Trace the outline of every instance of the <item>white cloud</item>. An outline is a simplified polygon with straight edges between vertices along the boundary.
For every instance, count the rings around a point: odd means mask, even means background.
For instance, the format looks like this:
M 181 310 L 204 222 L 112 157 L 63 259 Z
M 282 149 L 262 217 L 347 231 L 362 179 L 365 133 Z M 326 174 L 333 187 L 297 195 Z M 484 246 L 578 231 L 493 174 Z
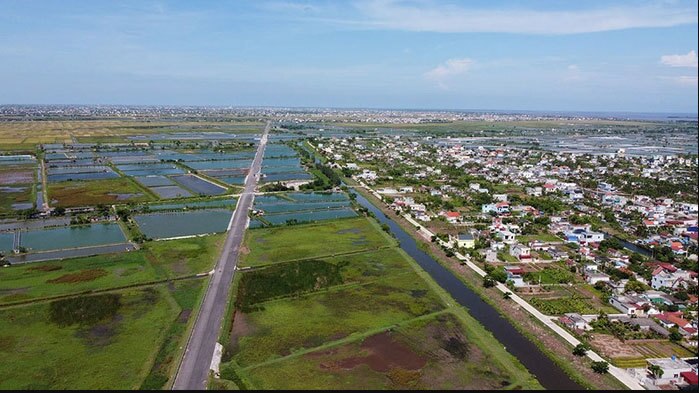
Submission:
M 392 0 L 366 0 L 357 3 L 357 7 L 366 19 L 361 21 L 350 21 L 349 23 L 370 28 L 412 31 L 423 31 L 449 33 L 472 32 L 488 32 L 538 34 L 571 34 L 597 32 L 635 28 L 665 27 L 698 22 L 696 3 L 688 7 L 676 6 L 671 3 L 659 3 L 648 5 L 620 6 L 601 8 L 557 11 L 548 11 L 517 8 L 471 8 L 467 6 L 446 5 L 440 2 L 430 1 L 411 2 Z
M 679 67 L 698 68 L 698 60 L 696 52 L 692 50 L 685 55 L 667 55 L 661 56 L 660 62 L 665 65 L 672 67 Z
M 466 73 L 474 63 L 474 61 L 468 58 L 463 58 L 459 59 L 449 59 L 444 63 L 425 73 L 424 76 L 428 79 L 436 82 L 442 88 L 447 89 L 447 81 L 453 76 L 454 76 Z

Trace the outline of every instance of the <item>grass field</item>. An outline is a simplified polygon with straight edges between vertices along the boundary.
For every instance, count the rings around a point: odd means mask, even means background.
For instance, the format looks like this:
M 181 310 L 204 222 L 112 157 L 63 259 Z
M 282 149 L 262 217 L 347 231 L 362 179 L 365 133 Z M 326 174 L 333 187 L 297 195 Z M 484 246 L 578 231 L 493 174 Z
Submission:
M 137 389 L 145 377 L 170 325 L 178 317 L 179 309 L 163 286 L 156 288 L 136 289 L 114 293 L 60 300 L 53 302 L 0 310 L 0 356 L 3 360 L 0 364 L 0 389 Z
M 549 299 L 533 298 L 528 301 L 544 314 L 551 315 L 562 315 L 566 313 L 595 314 L 600 312 L 600 308 L 596 307 L 584 298 L 578 298 L 565 297 L 561 298 Z
M 87 181 L 70 181 L 55 183 L 49 183 L 48 187 L 49 197 L 52 201 L 50 205 L 66 207 L 135 202 L 144 202 L 154 200 L 151 196 L 143 192 L 132 180 L 121 177 L 121 178 Z M 118 194 L 135 194 L 131 197 L 124 200 L 118 200 Z
M 142 390 L 153 390 L 163 388 L 168 382 L 172 382 L 171 378 L 174 374 L 178 365 L 179 356 L 188 326 L 192 323 L 197 308 L 205 286 L 205 280 L 187 280 L 185 281 L 179 281 L 168 286 L 168 290 L 176 302 L 180 310 L 177 318 L 171 325 L 167 331 L 165 339 L 158 352 L 147 376 L 139 388 Z
M 221 339 L 224 349 L 221 378 L 212 385 L 219 388 L 312 389 L 455 388 L 541 388 L 537 381 L 488 333 L 459 306 L 373 222 L 364 217 L 316 224 L 249 231 L 246 241 L 249 250 L 245 264 L 258 267 L 238 273 L 234 287 L 235 301 Z
M 241 266 L 260 266 L 285 261 L 312 258 L 391 246 L 396 243 L 378 230 L 376 224 L 362 218 L 328 221 L 316 224 L 256 229 L 248 231 L 244 243 L 243 255 L 241 259 Z
M 0 269 L 0 304 L 4 304 L 47 297 L 79 293 L 86 291 L 100 290 L 190 275 L 211 270 L 225 235 L 208 236 L 168 241 L 147 243 L 139 250 L 130 252 L 81 258 L 67 259 L 62 261 L 35 263 L 14 266 L 10 268 Z
M 240 329 L 242 323 L 248 334 L 242 335 L 235 334 L 239 339 L 233 349 L 235 361 L 243 367 L 288 355 L 295 351 L 319 346 L 326 342 L 337 340 L 355 333 L 380 328 L 386 328 L 396 323 L 441 310 L 445 307 L 435 294 L 431 292 L 422 279 L 410 270 L 407 274 L 398 275 L 369 284 L 335 288 L 302 297 L 278 300 L 256 304 L 261 310 L 254 311 L 237 316 L 239 322 L 233 327 Z
M 377 333 L 361 339 L 327 349 L 322 349 L 280 362 L 252 369 L 247 373 L 253 385 L 265 390 L 287 386 L 289 381 L 294 381 L 294 387 L 300 389 L 456 389 L 464 390 L 513 388 L 509 374 L 496 366 L 492 359 L 468 338 L 463 323 L 452 313 L 443 313 L 421 320 L 416 320 L 392 330 Z

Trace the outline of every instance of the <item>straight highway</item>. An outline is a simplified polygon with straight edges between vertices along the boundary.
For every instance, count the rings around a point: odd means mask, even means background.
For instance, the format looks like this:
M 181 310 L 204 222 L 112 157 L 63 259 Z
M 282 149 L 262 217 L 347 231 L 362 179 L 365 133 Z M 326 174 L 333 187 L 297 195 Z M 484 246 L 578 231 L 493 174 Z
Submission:
M 210 279 L 206 293 L 191 334 L 188 341 L 172 387 L 173 390 L 206 390 L 210 367 L 226 310 L 232 283 L 238 260 L 239 249 L 243 239 L 247 224 L 248 212 L 252 205 L 268 135 L 271 125 L 269 120 L 266 125 L 244 186 L 244 191 L 240 196 L 229 225 L 229 229 L 222 253 Z

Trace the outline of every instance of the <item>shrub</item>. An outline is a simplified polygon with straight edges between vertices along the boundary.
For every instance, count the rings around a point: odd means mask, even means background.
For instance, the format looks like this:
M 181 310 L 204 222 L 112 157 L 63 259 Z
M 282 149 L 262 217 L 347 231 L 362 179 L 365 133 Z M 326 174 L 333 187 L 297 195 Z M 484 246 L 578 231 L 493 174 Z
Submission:
M 594 372 L 601 374 L 607 373 L 609 368 L 609 364 L 605 361 L 596 361 L 592 362 L 591 367 L 592 368 Z

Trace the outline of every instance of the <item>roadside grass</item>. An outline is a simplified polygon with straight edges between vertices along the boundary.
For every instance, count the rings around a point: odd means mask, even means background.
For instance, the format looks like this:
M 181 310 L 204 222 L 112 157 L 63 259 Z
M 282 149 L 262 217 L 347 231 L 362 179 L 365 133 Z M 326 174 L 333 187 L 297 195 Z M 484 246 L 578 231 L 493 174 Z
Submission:
M 332 347 L 321 349 L 275 363 L 253 368 L 246 371 L 248 379 L 259 389 L 278 389 L 282 388 L 305 389 L 459 389 L 465 390 L 484 389 L 524 388 L 520 385 L 512 386 L 508 372 L 493 362 L 489 355 L 471 341 L 464 325 L 453 313 L 439 313 L 423 319 L 412 320 L 395 328 Z
M 156 288 L 133 289 L 111 294 L 69 299 L 0 310 L 0 355 L 3 360 L 0 364 L 0 389 L 134 389 L 140 386 L 164 337 L 164 333 L 175 319 L 179 311 L 173 307 L 166 290 L 161 286 Z
M 375 249 L 395 245 L 395 241 L 388 238 L 382 233 L 376 230 L 376 225 L 365 218 L 348 219 L 327 221 L 319 223 L 269 228 L 254 229 L 247 232 L 244 244 L 245 249 L 241 258 L 241 266 L 258 266 L 285 261 L 314 258 L 364 250 Z
M 208 236 L 167 241 L 146 243 L 138 250 L 129 252 L 47 262 L 41 262 L 18 265 L 0 270 L 0 305 L 28 300 L 100 290 L 187 276 L 208 271 L 213 267 L 225 235 Z
M 124 204 L 130 202 L 144 202 L 154 200 L 150 195 L 146 194 L 133 182 L 127 178 L 119 178 L 87 181 L 67 181 L 56 183 L 48 183 L 48 191 L 50 200 L 58 201 L 50 204 L 53 206 L 70 207 L 95 205 L 102 204 Z M 142 194 L 121 201 L 117 200 L 117 194 Z
M 167 289 L 181 311 L 166 333 L 166 337 L 158 352 L 150 371 L 140 387 L 141 390 L 151 390 L 162 389 L 167 385 L 171 383 L 176 371 L 183 347 L 188 328 L 194 321 L 206 281 L 202 280 L 189 280 L 185 281 L 179 281 L 167 286 Z

